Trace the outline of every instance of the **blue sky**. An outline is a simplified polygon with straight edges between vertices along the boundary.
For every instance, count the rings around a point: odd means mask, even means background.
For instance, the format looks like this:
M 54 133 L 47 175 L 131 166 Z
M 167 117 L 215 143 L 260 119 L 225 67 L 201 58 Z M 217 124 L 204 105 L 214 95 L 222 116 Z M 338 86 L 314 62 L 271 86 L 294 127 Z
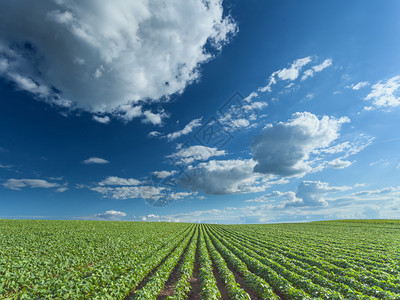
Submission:
M 349 218 L 400 218 L 400 136 L 398 132 L 400 116 L 400 44 L 396 37 L 400 35 L 399 2 L 395 1 L 217 1 L 139 1 L 86 1 L 44 1 L 33 5 L 26 0 L 4 1 L 0 4 L 0 218 L 19 218 L 173 221 L 237 223 L 291 222 Z

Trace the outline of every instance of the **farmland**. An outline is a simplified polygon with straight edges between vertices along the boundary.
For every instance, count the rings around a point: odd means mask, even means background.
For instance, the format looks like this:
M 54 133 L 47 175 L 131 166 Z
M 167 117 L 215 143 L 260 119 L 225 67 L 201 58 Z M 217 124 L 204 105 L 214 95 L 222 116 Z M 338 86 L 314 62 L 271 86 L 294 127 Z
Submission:
M 293 299 L 400 299 L 400 221 L 383 220 L 363 221 L 336 221 L 288 224 L 250 225 L 220 225 L 177 223 L 17 220 L 0 220 L 0 299 L 43 299 L 48 298 L 63 299 Z

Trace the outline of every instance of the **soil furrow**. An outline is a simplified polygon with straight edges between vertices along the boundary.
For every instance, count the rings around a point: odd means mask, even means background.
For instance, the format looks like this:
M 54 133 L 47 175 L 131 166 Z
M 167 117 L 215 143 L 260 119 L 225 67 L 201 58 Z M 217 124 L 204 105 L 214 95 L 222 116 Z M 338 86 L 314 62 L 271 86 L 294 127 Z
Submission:
M 191 289 L 190 293 L 188 295 L 188 299 L 200 300 L 201 298 L 201 285 L 199 277 L 200 270 L 199 257 L 198 248 L 199 250 L 199 243 L 200 237 L 197 241 L 195 257 L 193 273 L 190 279 Z
M 131 299 L 136 290 L 139 290 L 144 287 L 151 276 L 153 276 L 160 266 L 166 261 L 179 245 L 179 242 L 169 253 L 163 260 L 151 271 L 150 272 L 134 289 L 132 289 L 128 296 L 125 297 L 124 300 L 128 300 Z M 184 240 L 183 238 L 181 242 Z
M 160 293 L 157 298 L 157 300 L 161 300 L 166 298 L 169 296 L 173 295 L 176 283 L 180 278 L 179 269 L 185 256 L 186 255 L 190 245 L 195 237 L 195 233 L 191 238 L 191 240 L 186 247 L 183 253 L 173 271 L 170 275 L 167 282 L 165 284 L 163 289 Z

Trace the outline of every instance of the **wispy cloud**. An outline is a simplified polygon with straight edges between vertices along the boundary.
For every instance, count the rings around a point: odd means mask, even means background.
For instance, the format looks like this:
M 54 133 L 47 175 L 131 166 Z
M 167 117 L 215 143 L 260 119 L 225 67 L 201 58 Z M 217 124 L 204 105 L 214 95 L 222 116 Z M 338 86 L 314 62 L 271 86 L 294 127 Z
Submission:
M 95 220 L 99 220 L 116 221 L 128 215 L 126 213 L 119 211 L 112 210 L 108 210 L 107 212 L 95 214 L 91 216 L 84 217 L 81 219 Z
M 152 131 L 148 133 L 147 137 L 149 138 L 153 138 L 162 136 L 162 133 L 158 131 Z
M 124 200 L 129 199 L 141 199 L 157 201 L 161 199 L 166 201 L 173 200 L 178 200 L 192 196 L 197 193 L 178 191 L 175 186 L 163 185 L 155 185 L 152 180 L 143 180 L 143 181 L 132 178 L 125 178 L 110 176 L 92 186 L 81 185 L 82 188 L 87 188 L 102 195 L 109 198 Z M 162 175 L 166 175 L 163 172 Z
M 226 150 L 218 150 L 217 148 L 198 145 L 195 146 L 192 146 L 180 149 L 180 150 L 168 156 L 175 163 L 190 164 L 196 161 L 202 161 L 207 160 L 213 157 L 226 155 Z
M 201 126 L 202 118 L 198 118 L 191 121 L 182 129 L 172 133 L 167 134 L 167 136 L 166 136 L 169 141 L 172 141 L 184 135 L 186 135 L 192 132 L 193 132 L 194 129 L 200 126 Z
M 0 162 L 0 169 L 8 169 L 12 168 L 12 165 L 8 165 L 2 164 Z
M 170 177 L 178 173 L 176 172 L 178 171 L 174 170 L 172 171 L 155 171 L 151 173 L 158 178 L 163 179 L 168 178 L 166 177 Z
M 294 81 L 299 78 L 301 71 L 304 67 L 312 62 L 312 56 L 302 58 L 294 60 L 290 66 L 291 67 L 281 69 L 273 72 L 270 76 L 268 80 L 268 84 L 264 86 L 259 87 L 256 91 L 251 92 L 244 100 L 250 102 L 251 100 L 260 96 L 260 93 L 271 92 L 274 85 L 278 84 L 279 81 L 284 81 L 286 85 L 285 89 L 293 88 L 295 85 Z M 302 81 L 310 77 L 314 76 L 315 73 L 320 72 L 328 67 L 332 66 L 332 59 L 328 58 L 321 63 L 313 66 L 304 72 L 301 78 Z
M 299 74 L 299 71 L 306 65 L 311 62 L 311 56 L 299 59 L 298 59 L 293 62 L 289 68 L 285 68 L 276 71 L 271 74 L 267 85 L 258 89 L 259 92 L 264 92 L 268 91 L 268 92 L 272 91 L 272 86 L 276 84 L 278 79 L 279 80 L 287 80 L 292 81 L 298 78 Z
M 367 81 L 363 81 L 361 82 L 356 83 L 358 84 L 353 84 L 346 86 L 346 88 L 350 88 L 354 90 L 360 90 L 362 88 L 369 86 L 369 82 Z
M 303 76 L 302 76 L 301 80 L 304 80 L 310 77 L 313 77 L 315 72 L 320 72 L 328 67 L 332 66 L 332 59 L 325 59 L 321 64 L 314 66 L 311 68 L 305 71 Z
M 108 177 L 98 183 L 101 186 L 136 186 L 140 184 L 142 183 L 138 180 L 131 178 L 125 179 L 127 178 L 122 178 L 114 176 L 108 176 Z
M 44 188 L 46 189 L 53 188 L 58 192 L 63 192 L 67 190 L 68 190 L 67 185 L 67 183 L 62 184 L 55 182 L 51 182 L 41 179 L 19 179 L 11 178 L 0 184 L 4 187 L 8 189 L 16 190 L 20 190 L 24 188 Z

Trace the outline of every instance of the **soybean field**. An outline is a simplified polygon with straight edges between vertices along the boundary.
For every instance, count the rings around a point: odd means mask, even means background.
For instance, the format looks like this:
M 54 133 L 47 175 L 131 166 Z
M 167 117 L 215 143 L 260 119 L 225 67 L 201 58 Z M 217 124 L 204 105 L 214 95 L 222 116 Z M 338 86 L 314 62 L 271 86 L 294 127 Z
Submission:
M 390 220 L 355 220 L 281 224 L 249 225 L 227 225 L 148 222 L 12 220 L 0 220 L 0 299 L 400 299 L 400 221 Z

